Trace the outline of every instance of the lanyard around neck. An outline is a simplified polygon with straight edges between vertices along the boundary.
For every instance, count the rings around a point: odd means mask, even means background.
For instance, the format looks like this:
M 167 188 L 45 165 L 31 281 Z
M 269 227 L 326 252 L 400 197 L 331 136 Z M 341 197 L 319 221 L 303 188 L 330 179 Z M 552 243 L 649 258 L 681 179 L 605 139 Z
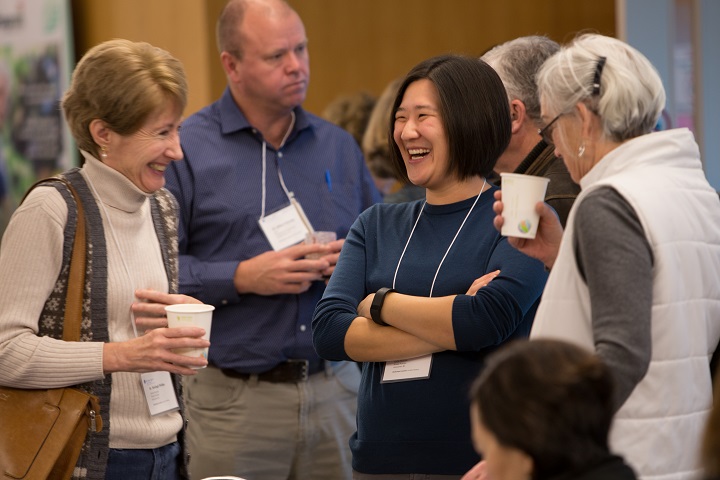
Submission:
M 486 185 L 486 179 L 484 179 L 483 185 L 480 191 L 453 238 L 441 260 L 436 270 L 430 289 L 429 297 L 432 297 L 435 283 L 440 270 L 450 250 L 478 201 Z M 402 252 L 394 273 L 392 287 L 395 288 L 396 280 L 400 265 L 422 214 L 427 201 L 425 201 L 422 206 L 422 207 L 414 224 L 408 239 Z
M 262 180 L 261 186 L 262 190 L 261 199 L 261 219 L 265 218 L 266 202 L 266 182 L 267 162 L 266 157 L 267 147 L 267 143 L 263 138 L 262 147 Z M 282 149 L 290 134 L 295 124 L 295 119 L 296 119 L 294 111 L 291 111 L 291 122 L 278 148 L 278 151 Z M 282 188 L 286 195 L 288 200 L 292 202 L 293 195 L 287 188 L 283 178 L 280 166 L 278 161 L 277 167 L 278 177 Z

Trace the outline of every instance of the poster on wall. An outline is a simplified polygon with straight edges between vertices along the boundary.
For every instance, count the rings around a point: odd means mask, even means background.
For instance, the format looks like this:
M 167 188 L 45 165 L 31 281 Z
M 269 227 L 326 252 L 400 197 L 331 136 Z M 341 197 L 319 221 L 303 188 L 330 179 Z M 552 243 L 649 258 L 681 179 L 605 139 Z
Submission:
M 0 0 L 0 196 L 2 203 L 1 233 L 14 209 L 29 186 L 37 180 L 67 169 L 77 163 L 77 156 L 59 107 L 60 98 L 68 85 L 74 58 L 69 0 Z

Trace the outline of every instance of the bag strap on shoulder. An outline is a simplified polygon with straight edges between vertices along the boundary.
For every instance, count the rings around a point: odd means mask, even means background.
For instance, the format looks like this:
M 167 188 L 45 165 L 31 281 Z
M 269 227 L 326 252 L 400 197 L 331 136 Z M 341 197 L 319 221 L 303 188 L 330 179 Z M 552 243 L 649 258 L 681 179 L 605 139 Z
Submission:
M 67 292 L 66 298 L 63 331 L 63 341 L 80 341 L 82 315 L 83 295 L 85 284 L 86 258 L 86 230 L 84 210 L 79 196 L 71 184 L 65 179 L 61 177 L 51 177 L 38 181 L 29 188 L 23 199 L 36 187 L 40 185 L 58 182 L 64 184 L 74 198 L 77 210 L 77 218 L 71 258 Z

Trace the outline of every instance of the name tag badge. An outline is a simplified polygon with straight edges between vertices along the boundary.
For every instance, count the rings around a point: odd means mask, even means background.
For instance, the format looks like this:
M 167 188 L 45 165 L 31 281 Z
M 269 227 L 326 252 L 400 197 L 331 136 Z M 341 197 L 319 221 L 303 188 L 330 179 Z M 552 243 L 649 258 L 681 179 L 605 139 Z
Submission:
M 174 411 L 179 410 L 179 405 L 172 382 L 170 373 L 165 371 L 158 371 L 141 374 L 141 380 L 149 411 L 152 416 Z
M 259 225 L 275 252 L 304 241 L 307 234 L 310 230 L 304 220 L 301 208 L 298 208 L 300 204 L 295 201 L 289 205 L 273 213 L 262 218 L 258 221 Z
M 395 361 L 385 363 L 381 383 L 385 383 L 416 380 L 427 379 L 430 377 L 430 373 L 432 362 L 432 354 L 411 359 Z

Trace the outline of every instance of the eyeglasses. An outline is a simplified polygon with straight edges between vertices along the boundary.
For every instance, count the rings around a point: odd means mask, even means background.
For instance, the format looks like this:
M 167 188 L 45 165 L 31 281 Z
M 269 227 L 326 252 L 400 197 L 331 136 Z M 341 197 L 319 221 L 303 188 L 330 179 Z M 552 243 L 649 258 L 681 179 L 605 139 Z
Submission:
M 547 144 L 553 144 L 552 135 L 552 127 L 557 120 L 568 112 L 562 112 L 557 115 L 546 125 L 542 129 L 538 129 L 538 133 Z
M 606 62 L 606 57 L 602 56 L 598 58 L 595 69 L 591 93 L 593 97 L 599 96 L 601 84 L 600 83 L 602 72 Z M 553 144 L 552 135 L 552 126 L 560 117 L 569 112 L 562 112 L 557 115 L 544 127 L 538 130 L 538 133 L 547 144 Z

